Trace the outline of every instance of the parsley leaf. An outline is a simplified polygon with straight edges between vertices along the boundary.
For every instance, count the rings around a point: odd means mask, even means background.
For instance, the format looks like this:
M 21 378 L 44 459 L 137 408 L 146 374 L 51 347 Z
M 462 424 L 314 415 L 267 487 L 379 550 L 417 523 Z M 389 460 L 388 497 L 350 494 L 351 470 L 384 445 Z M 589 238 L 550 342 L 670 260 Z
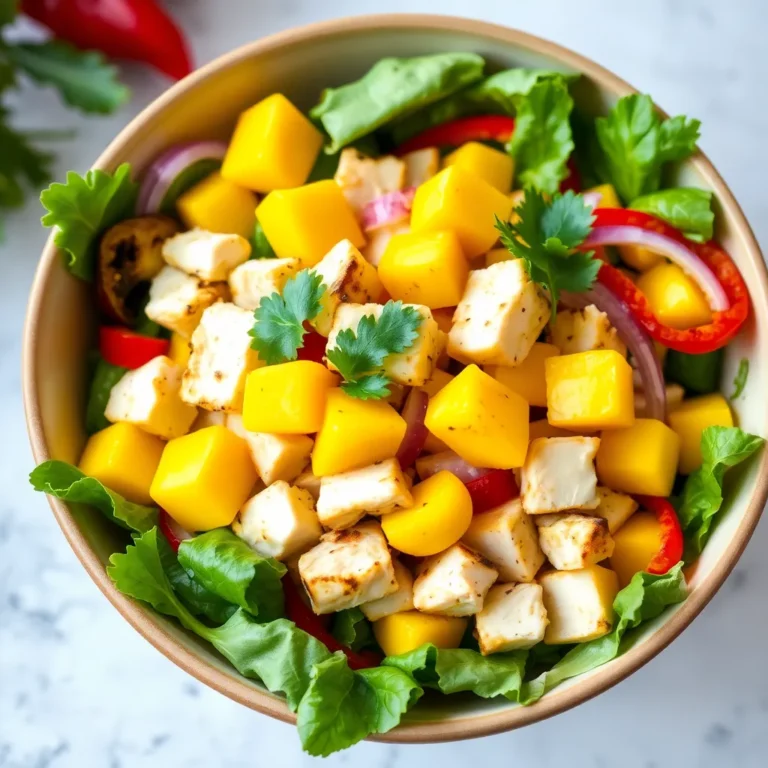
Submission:
M 282 294 L 276 292 L 263 298 L 254 313 L 255 323 L 249 333 L 254 338 L 250 346 L 257 350 L 260 357 L 268 366 L 297 359 L 297 350 L 303 347 L 303 339 L 306 332 L 304 323 L 315 318 L 321 309 L 321 299 L 326 290 L 320 275 L 311 270 L 303 270 L 286 282 Z
M 514 222 L 503 222 L 497 219 L 496 227 L 500 233 L 502 244 L 515 256 L 523 260 L 530 278 L 549 290 L 554 316 L 560 291 L 582 292 L 589 289 L 595 280 L 600 267 L 600 261 L 594 258 L 593 252 L 582 252 L 575 249 L 584 242 L 590 231 L 593 218 L 591 210 L 585 203 L 582 197 L 569 191 L 562 195 L 555 195 L 551 202 L 547 203 L 542 194 L 534 189 L 527 188 L 522 204 L 515 210 L 519 218 Z
M 413 345 L 423 318 L 415 308 L 403 305 L 402 301 L 389 301 L 383 307 L 379 316 L 367 315 L 360 319 L 356 331 L 346 328 L 337 334 L 335 347 L 327 351 L 326 357 L 338 370 L 344 379 L 342 389 L 351 396 L 363 399 L 381 399 L 389 394 L 389 379 L 381 370 L 388 355 L 401 353 Z

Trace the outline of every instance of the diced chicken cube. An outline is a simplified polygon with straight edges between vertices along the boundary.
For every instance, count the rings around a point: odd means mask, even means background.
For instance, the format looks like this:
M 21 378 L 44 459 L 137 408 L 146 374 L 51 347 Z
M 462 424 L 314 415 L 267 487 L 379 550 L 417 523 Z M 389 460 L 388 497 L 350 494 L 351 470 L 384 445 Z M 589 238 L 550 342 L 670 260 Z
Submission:
M 197 228 L 178 234 L 165 240 L 162 246 L 162 256 L 168 264 L 200 279 L 209 282 L 226 280 L 233 269 L 248 260 L 251 250 L 250 242 L 240 235 L 214 233 Z
M 413 577 L 409 569 L 397 560 L 393 560 L 394 571 L 398 586 L 396 591 L 380 599 L 365 603 L 359 607 L 369 621 L 374 621 L 392 614 L 413 609 Z
M 296 486 L 302 488 L 308 491 L 316 502 L 319 498 L 321 481 L 321 478 L 316 476 L 309 470 L 301 473 L 292 483 Z
M 462 540 L 493 564 L 501 579 L 506 582 L 532 582 L 545 560 L 544 555 L 540 548 L 537 530 L 531 519 L 523 509 L 519 499 L 514 499 L 485 513 L 474 516 L 469 527 Z
M 263 556 L 283 560 L 297 553 L 303 553 L 320 540 L 322 530 L 315 511 L 313 500 L 308 492 L 290 485 L 284 481 L 277 481 L 247 500 L 239 513 L 239 517 L 232 525 L 233 530 L 256 551 Z
M 398 584 L 386 539 L 379 524 L 373 520 L 342 531 L 330 531 L 322 536 L 320 543 L 302 555 L 299 561 L 299 568 L 303 584 L 311 600 L 315 614 L 328 614 L 377 600 L 397 591 Z
M 188 432 L 197 415 L 197 409 L 183 401 L 180 396 L 183 369 L 167 357 L 158 356 L 136 369 L 128 371 L 112 389 L 105 410 L 105 417 L 112 422 L 126 422 L 134 424 L 149 433 L 168 440 L 184 435 Z
M 445 344 L 445 335 L 438 327 L 429 308 L 421 305 L 404 305 L 414 307 L 424 318 L 418 330 L 418 335 L 412 346 L 402 353 L 388 356 L 384 363 L 384 372 L 396 383 L 408 386 L 421 386 L 430 379 Z M 365 316 L 380 318 L 384 305 L 368 303 L 370 304 L 341 304 L 336 313 L 328 340 L 328 349 L 335 347 L 337 335 L 346 328 L 356 331 L 360 320 Z M 336 370 L 334 366 L 329 363 L 329 368 Z
M 369 263 L 349 240 L 343 240 L 337 243 L 312 270 L 321 277 L 326 290 L 321 300 L 321 312 L 310 322 L 320 334 L 327 337 L 331 330 L 333 319 L 339 306 L 343 303 L 353 303 L 364 304 L 368 302 L 376 302 L 382 296 L 383 288 L 375 267 Z
M 684 388 L 680 385 L 676 383 L 665 383 L 666 401 L 666 411 L 668 413 L 678 406 L 683 400 L 685 392 Z M 635 390 L 634 395 L 634 406 L 636 418 L 648 418 L 647 405 L 647 400 L 644 392 Z
M 204 410 L 199 410 L 198 414 L 189 431 L 193 432 L 213 426 L 225 425 L 227 415 L 223 412 L 216 412 Z
M 170 266 L 162 268 L 151 282 L 148 301 L 145 307 L 147 317 L 165 328 L 178 333 L 186 338 L 190 337 L 197 326 L 205 309 L 217 302 L 229 300 L 229 289 L 226 283 L 217 283 L 207 284 L 203 281 Z
M 362 249 L 361 253 L 367 261 L 375 267 L 378 267 L 385 251 L 392 237 L 399 234 L 406 234 L 410 232 L 410 226 L 409 222 L 400 222 L 391 226 L 379 228 L 368 233 L 368 242 Z
M 593 510 L 584 510 L 583 514 L 602 518 L 607 522 L 609 533 L 613 534 L 621 528 L 634 513 L 638 509 L 638 505 L 631 496 L 598 486 L 596 492 L 599 499 L 599 506 Z
M 595 490 L 597 482 L 594 460 L 601 441 L 597 437 L 568 437 L 564 438 L 538 438 L 532 441 L 529 447 L 522 473 L 521 496 L 523 508 L 530 514 L 543 514 L 573 509 L 595 509 L 600 502 Z
M 611 324 L 606 313 L 601 311 L 594 305 L 589 305 L 580 310 L 562 310 L 557 313 L 555 322 L 552 326 L 550 332 L 551 342 L 560 349 L 561 354 L 569 354 L 602 349 L 613 349 L 626 357 L 627 350 L 625 345 L 618 335 L 617 331 Z
M 483 655 L 530 648 L 543 640 L 548 621 L 543 601 L 543 590 L 539 584 L 498 584 L 492 587 L 486 596 L 483 608 L 477 615 L 475 633 L 480 650 Z
M 405 182 L 404 187 L 417 187 L 429 180 L 439 171 L 440 165 L 440 158 L 438 149 L 435 147 L 429 147 L 423 149 L 410 152 L 402 157 L 406 167 Z
M 304 435 L 285 435 L 252 432 L 244 429 L 241 414 L 226 414 L 226 427 L 244 439 L 248 445 L 256 469 L 263 482 L 267 485 L 280 481 L 293 482 L 302 472 L 308 464 L 314 441 L 311 437 Z
M 210 307 L 204 312 L 200 322 L 191 339 L 191 352 L 187 368 L 183 375 L 181 396 L 187 402 L 208 410 L 241 411 L 246 377 L 249 372 L 262 365 L 255 350 L 250 347 L 251 339 L 249 332 L 253 325 L 253 314 L 231 303 L 219 303 Z
M 530 279 L 521 260 L 516 259 L 493 264 L 485 268 L 471 271 L 464 294 L 456 309 L 448 341 L 448 354 L 459 361 L 483 364 L 495 364 L 513 367 L 525 359 L 550 317 L 550 302 L 544 290 Z
M 609 533 L 607 521 L 601 518 L 574 514 L 568 514 L 548 525 L 539 528 L 539 539 L 541 548 L 554 568 L 558 570 L 577 570 L 602 561 L 611 556 L 614 548 L 614 542 Z
M 363 468 L 321 478 L 320 493 L 317 505 L 318 516 L 323 526 L 327 528 L 340 529 L 347 528 L 355 524 L 367 514 L 381 515 L 412 504 L 412 500 L 409 485 L 396 458 L 384 460 Z
M 498 576 L 498 572 L 478 553 L 459 542 L 448 549 L 425 560 L 413 586 L 413 600 L 415 609 L 428 613 L 457 617 L 473 615 L 482 610 L 485 595 Z
M 585 642 L 603 636 L 611 630 L 613 621 L 613 601 L 618 591 L 618 580 L 615 572 L 601 566 L 594 565 L 584 569 L 571 571 L 551 571 L 541 575 L 540 581 L 543 591 L 543 599 L 549 622 L 544 638 L 545 644 L 567 644 Z
M 232 295 L 233 302 L 238 306 L 247 310 L 254 310 L 259 306 L 261 299 L 276 293 L 281 293 L 287 280 L 295 275 L 300 270 L 300 261 L 296 259 L 253 259 L 242 264 L 234 269 L 229 276 L 229 285 Z
M 403 188 L 406 175 L 406 167 L 404 162 L 393 156 L 386 156 L 376 159 L 365 156 L 352 147 L 342 150 L 334 179 L 341 188 L 348 202 L 355 211 L 360 213 L 366 204 L 383 195 Z

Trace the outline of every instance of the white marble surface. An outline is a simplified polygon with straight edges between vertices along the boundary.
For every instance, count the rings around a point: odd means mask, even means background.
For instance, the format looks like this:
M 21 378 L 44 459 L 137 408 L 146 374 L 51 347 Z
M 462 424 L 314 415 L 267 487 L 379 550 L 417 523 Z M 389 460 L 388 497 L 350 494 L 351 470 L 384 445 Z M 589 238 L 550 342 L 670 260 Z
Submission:
M 19 388 L 20 338 L 26 297 L 44 235 L 38 224 L 39 209 L 33 203 L 10 218 L 6 241 L 0 245 L 0 418 L 5 437 L 0 450 L 0 768 L 189 768 L 308 765 L 292 729 L 243 708 L 192 680 L 154 650 L 119 617 L 89 580 L 60 534 L 43 497 L 31 493 L 25 482 L 32 463 L 26 439 Z M 768 198 L 765 194 L 765 144 L 768 127 L 766 102 L 768 3 L 760 0 L 645 0 L 640 4 L 609 0 L 487 0 L 461 1 L 375 0 L 174 0 L 171 5 L 192 39 L 200 63 L 259 36 L 318 19 L 372 11 L 434 11 L 475 16 L 521 28 L 559 42 L 593 58 L 654 95 L 665 109 L 701 118 L 704 126 L 701 144 L 730 183 L 764 245 L 768 245 Z M 695 624 L 672 647 L 625 683 L 574 711 L 518 732 L 459 744 L 408 747 L 366 744 L 327 760 L 327 766 L 362 763 L 373 768 L 415 768 L 427 761 L 449 768 L 471 761 L 543 768 L 565 765 L 575 768 L 760 767 L 768 761 L 768 666 L 765 653 L 768 523 L 762 524 L 732 577 Z M 77 127 L 77 139 L 58 144 L 57 178 L 69 168 L 84 170 L 120 127 L 166 86 L 161 79 L 136 68 L 124 73 L 136 93 L 132 103 L 110 119 L 84 121 L 62 109 L 51 95 L 25 91 L 18 100 L 22 124 L 31 127 Z

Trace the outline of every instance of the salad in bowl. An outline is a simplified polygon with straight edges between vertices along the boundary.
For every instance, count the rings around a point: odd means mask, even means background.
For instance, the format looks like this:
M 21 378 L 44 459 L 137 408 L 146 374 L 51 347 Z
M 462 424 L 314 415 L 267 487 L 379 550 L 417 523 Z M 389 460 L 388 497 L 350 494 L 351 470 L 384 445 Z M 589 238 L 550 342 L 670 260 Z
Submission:
M 170 147 L 135 180 L 130 165 L 69 177 L 41 195 L 70 274 L 89 284 L 100 326 L 85 418 L 88 439 L 77 466 L 56 460 L 43 462 L 30 475 L 35 490 L 97 508 L 126 532 L 123 551 L 111 555 L 107 571 L 117 590 L 171 617 L 213 647 L 242 675 L 285 697 L 307 752 L 322 756 L 396 727 L 422 697 L 466 692 L 530 706 L 559 684 L 619 657 L 637 628 L 687 597 L 686 574 L 706 545 L 723 502 L 724 474 L 760 449 L 764 438 L 738 429 L 731 406 L 749 376 L 745 358 L 731 392 L 720 392 L 722 356 L 751 314 L 747 287 L 732 259 L 715 239 L 712 192 L 669 184 L 669 167 L 695 153 L 699 121 L 660 115 L 647 95 L 629 95 L 596 120 L 574 109 L 575 74 L 521 67 L 495 71 L 476 52 L 457 52 L 380 60 L 360 80 L 325 90 L 307 114 L 280 92 L 266 96 L 242 113 L 228 142 L 206 138 Z

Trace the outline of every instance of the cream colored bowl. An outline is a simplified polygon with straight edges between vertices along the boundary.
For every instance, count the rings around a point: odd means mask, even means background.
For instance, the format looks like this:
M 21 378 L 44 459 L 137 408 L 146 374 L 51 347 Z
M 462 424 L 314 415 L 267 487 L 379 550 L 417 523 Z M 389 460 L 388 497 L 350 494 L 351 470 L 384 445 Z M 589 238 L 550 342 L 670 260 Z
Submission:
M 323 87 L 345 83 L 363 74 L 375 61 L 386 56 L 409 56 L 452 50 L 477 52 L 495 65 L 545 67 L 576 71 L 586 75 L 576 89 L 579 104 L 597 113 L 607 110 L 618 97 L 634 91 L 627 83 L 587 59 L 551 43 L 514 30 L 468 20 L 436 16 L 384 15 L 325 22 L 271 36 L 225 55 L 179 83 L 141 113 L 110 145 L 93 166 L 109 170 L 128 160 L 137 175 L 167 146 L 191 139 L 228 137 L 239 112 L 272 92 L 281 91 L 303 108 L 311 107 Z M 724 514 L 690 580 L 691 597 L 646 626 L 639 642 L 615 661 L 563 685 L 529 708 L 467 696 L 433 697 L 420 703 L 399 728 L 377 739 L 398 742 L 427 742 L 460 739 L 513 729 L 543 719 L 589 699 L 631 674 L 670 643 L 707 604 L 733 567 L 755 527 L 768 493 L 768 453 L 764 452 L 732 479 Z M 23 383 L 29 433 L 37 463 L 52 458 L 76 462 L 85 440 L 83 425 L 87 354 L 95 337 L 93 298 L 90 288 L 67 274 L 50 239 L 43 253 L 30 298 L 24 344 Z M 282 699 L 241 676 L 204 643 L 150 609 L 119 594 L 106 576 L 105 565 L 111 553 L 127 545 L 122 533 L 93 510 L 51 499 L 51 507 L 66 537 L 93 580 L 122 615 L 155 647 L 199 680 L 247 706 L 287 722 L 295 721 Z M 751 291 L 754 313 L 747 327 L 728 349 L 724 382 L 732 382 L 740 358 L 750 358 L 750 373 L 745 394 L 733 404 L 743 429 L 768 436 L 765 394 L 768 390 L 768 279 L 757 243 L 735 199 L 709 161 L 700 154 L 686 164 L 680 175 L 686 182 L 714 190 L 718 203 L 718 237 L 736 261 Z

